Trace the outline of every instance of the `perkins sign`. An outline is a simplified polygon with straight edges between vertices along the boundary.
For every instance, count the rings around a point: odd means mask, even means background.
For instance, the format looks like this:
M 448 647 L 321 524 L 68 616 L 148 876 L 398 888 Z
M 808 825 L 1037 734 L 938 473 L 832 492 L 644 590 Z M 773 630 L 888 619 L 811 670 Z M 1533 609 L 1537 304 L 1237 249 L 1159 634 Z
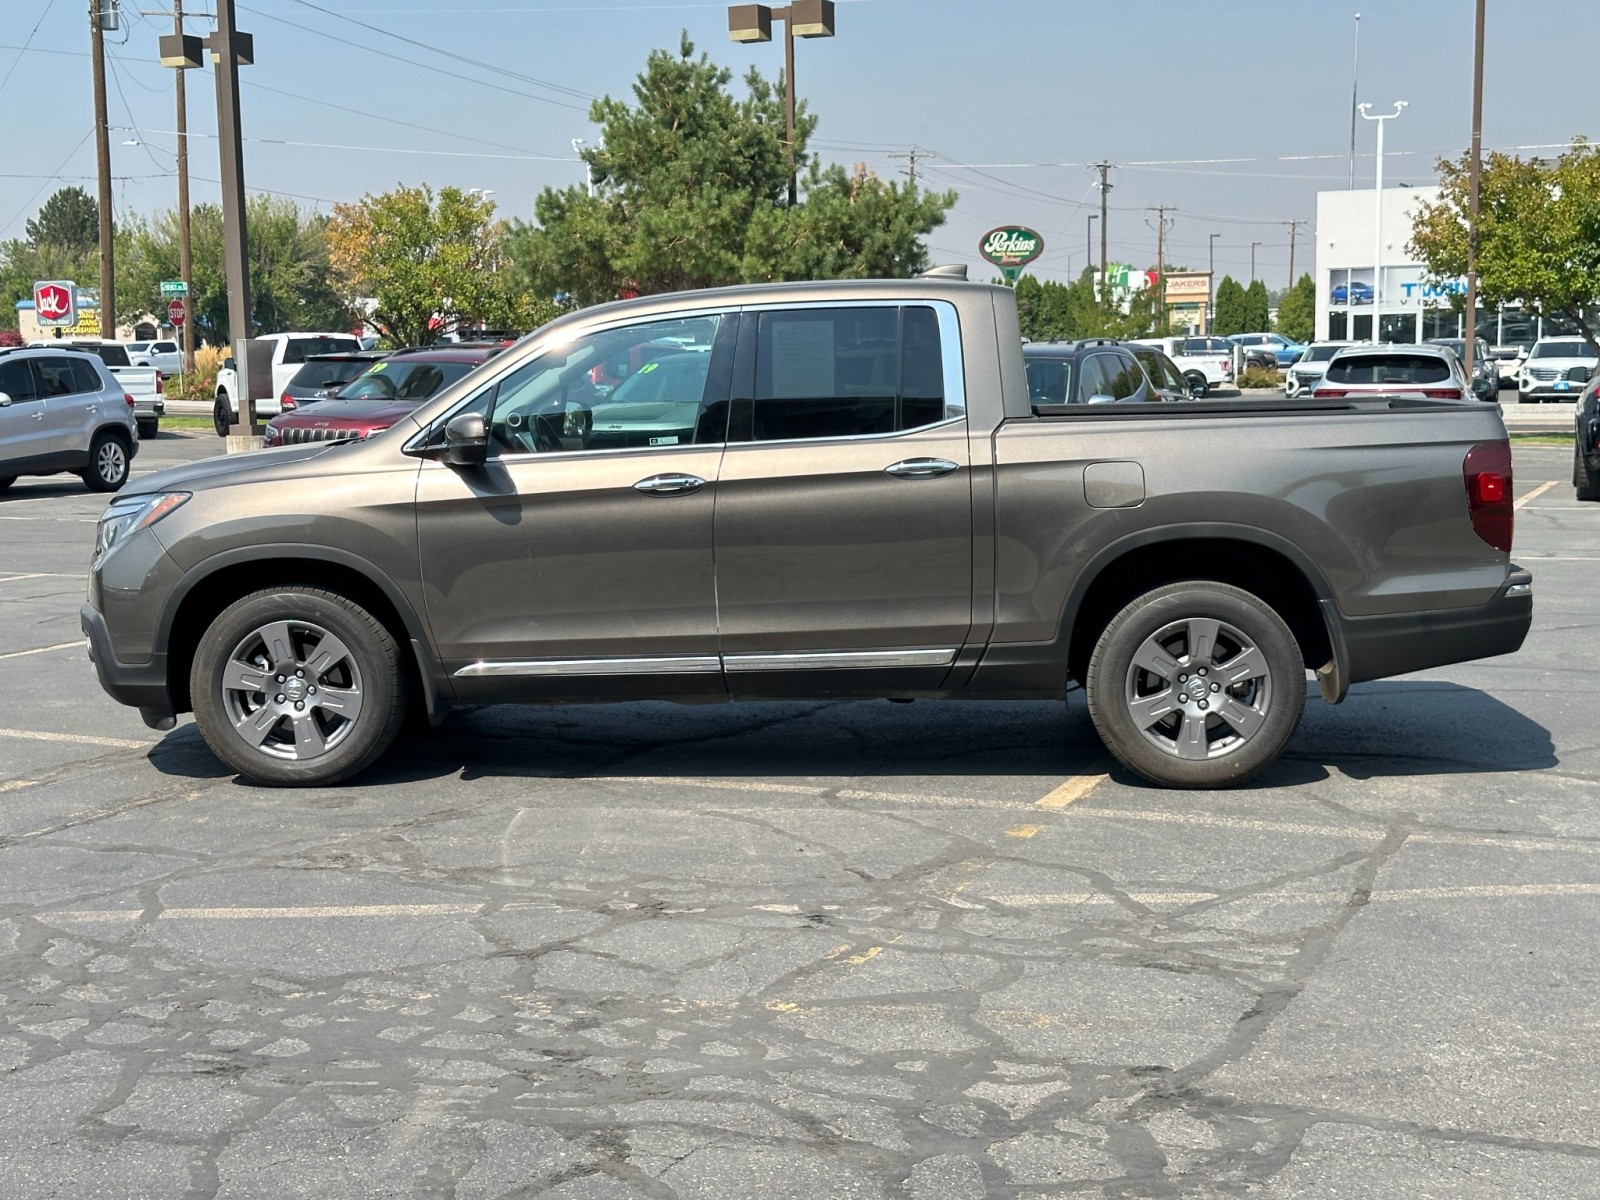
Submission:
M 1043 239 L 1038 233 L 1025 227 L 998 227 L 984 234 L 979 243 L 980 254 L 988 261 L 1000 268 L 1007 279 L 1014 281 L 1021 272 L 1022 267 L 1038 258 L 1044 250 Z

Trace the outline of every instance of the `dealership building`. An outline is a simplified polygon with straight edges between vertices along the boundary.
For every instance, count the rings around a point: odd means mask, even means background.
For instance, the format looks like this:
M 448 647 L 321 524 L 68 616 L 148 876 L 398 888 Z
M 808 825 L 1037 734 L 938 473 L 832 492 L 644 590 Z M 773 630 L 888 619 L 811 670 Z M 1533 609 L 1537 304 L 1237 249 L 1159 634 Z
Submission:
M 1432 338 L 1462 336 L 1465 318 L 1458 301 L 1465 293 L 1465 279 L 1429 280 L 1425 269 L 1409 251 L 1415 217 L 1421 206 L 1440 197 L 1438 187 L 1395 187 L 1382 190 L 1381 244 L 1375 252 L 1375 213 L 1373 188 L 1318 193 L 1315 243 L 1316 339 L 1413 343 Z M 1510 306 L 1481 315 L 1477 333 L 1492 345 L 1530 345 L 1540 334 L 1540 321 Z M 1551 327 L 1550 333 L 1569 332 Z

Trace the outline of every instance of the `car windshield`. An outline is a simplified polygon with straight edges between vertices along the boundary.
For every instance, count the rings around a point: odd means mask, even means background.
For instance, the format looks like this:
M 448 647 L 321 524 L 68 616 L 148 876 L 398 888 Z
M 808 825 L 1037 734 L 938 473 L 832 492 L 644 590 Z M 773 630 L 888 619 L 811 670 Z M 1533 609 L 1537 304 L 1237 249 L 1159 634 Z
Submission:
M 1335 345 L 1314 345 L 1307 348 L 1302 357 L 1301 361 L 1318 362 L 1324 362 L 1329 360 L 1343 347 Z
M 107 367 L 127 367 L 132 365 L 126 348 L 121 343 L 108 343 L 93 344 L 85 348 L 91 352 L 97 354 Z
M 337 399 L 422 401 L 468 374 L 476 364 L 460 362 L 411 362 L 386 360 L 376 364 L 338 393 Z
M 1441 383 L 1451 380 L 1451 368 L 1445 359 L 1430 355 L 1400 353 L 1350 355 L 1331 363 L 1325 377 L 1329 384 L 1378 385 L 1410 385 Z
M 1026 370 L 1031 404 L 1035 405 L 1066 404 L 1071 391 L 1071 361 L 1063 359 L 1031 358 L 1026 361 Z
M 147 342 L 130 342 L 125 344 L 127 351 L 131 354 L 136 354 L 143 353 L 151 344 Z
M 1530 354 L 1530 358 L 1590 358 L 1595 357 L 1583 341 L 1579 340 L 1564 341 L 1543 341 L 1536 344 Z

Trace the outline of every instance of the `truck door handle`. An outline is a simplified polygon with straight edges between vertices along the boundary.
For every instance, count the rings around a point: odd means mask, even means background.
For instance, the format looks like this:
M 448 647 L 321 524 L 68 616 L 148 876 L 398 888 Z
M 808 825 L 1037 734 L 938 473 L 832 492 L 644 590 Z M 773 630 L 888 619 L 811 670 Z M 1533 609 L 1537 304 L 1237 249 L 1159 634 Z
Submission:
M 706 480 L 692 475 L 677 473 L 669 473 L 650 477 L 642 480 L 633 485 L 635 490 L 645 494 L 662 496 L 688 494 L 695 492 L 705 486 Z
M 959 465 L 952 461 L 936 458 L 912 458 L 895 463 L 885 468 L 885 473 L 897 478 L 910 479 L 923 479 L 941 477 L 957 470 Z

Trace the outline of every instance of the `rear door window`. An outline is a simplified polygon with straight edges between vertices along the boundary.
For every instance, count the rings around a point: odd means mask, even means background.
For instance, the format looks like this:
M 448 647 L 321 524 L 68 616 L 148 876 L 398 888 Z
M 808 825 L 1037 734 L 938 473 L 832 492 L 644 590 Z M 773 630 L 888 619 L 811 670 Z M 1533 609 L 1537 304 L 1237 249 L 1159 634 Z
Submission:
M 1391 354 L 1351 356 L 1331 362 L 1325 376 L 1326 382 L 1333 384 L 1372 385 L 1408 385 L 1442 383 L 1451 380 L 1451 371 L 1447 360 L 1430 356 L 1398 353 Z
M 761 312 L 758 316 L 756 378 L 752 425 L 753 441 L 857 437 L 897 433 L 931 425 L 963 413 L 946 402 L 942 350 L 937 314 L 928 306 L 871 305 Z
M 47 398 L 70 395 L 80 390 L 72 359 L 65 355 L 43 355 L 32 360 L 35 371 L 37 392 L 41 396 Z

